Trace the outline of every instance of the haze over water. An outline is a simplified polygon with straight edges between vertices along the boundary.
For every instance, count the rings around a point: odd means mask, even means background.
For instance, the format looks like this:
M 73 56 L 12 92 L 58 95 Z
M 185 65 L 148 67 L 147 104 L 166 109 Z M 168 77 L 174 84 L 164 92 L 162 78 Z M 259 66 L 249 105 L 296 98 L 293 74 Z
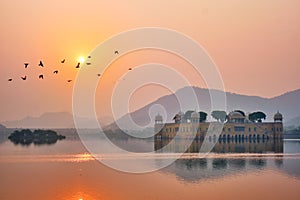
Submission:
M 197 158 L 197 154 L 191 153 L 187 154 L 166 168 L 155 172 L 143 174 L 132 174 L 124 173 L 111 169 L 95 160 L 85 149 L 80 141 L 69 136 L 66 140 L 59 141 L 53 145 L 37 146 L 32 144 L 28 146 L 15 145 L 6 139 L 0 143 L 0 170 L 1 182 L 0 199 L 24 199 L 72 199 L 77 200 L 82 199 L 86 200 L 109 199 L 226 199 L 271 199 L 300 199 L 298 189 L 300 182 L 300 144 L 299 140 L 283 141 L 281 152 L 271 152 L 276 147 L 267 148 L 265 153 L 261 152 L 265 150 L 260 146 L 267 146 L 263 143 L 255 144 L 244 143 L 233 144 L 242 147 L 252 145 L 252 149 L 256 149 L 261 153 L 230 153 L 220 154 L 212 153 L 204 158 Z M 129 146 L 136 145 L 140 142 L 132 140 L 118 141 Z M 150 149 L 154 142 L 140 141 L 146 149 Z M 161 154 L 152 156 L 157 157 L 157 163 L 161 158 Z

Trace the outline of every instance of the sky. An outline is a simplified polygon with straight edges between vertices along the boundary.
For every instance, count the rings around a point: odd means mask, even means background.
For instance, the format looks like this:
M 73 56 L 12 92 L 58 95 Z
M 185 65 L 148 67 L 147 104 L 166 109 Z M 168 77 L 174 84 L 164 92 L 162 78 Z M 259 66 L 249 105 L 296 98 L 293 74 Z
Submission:
M 217 65 L 223 80 L 226 91 L 242 94 L 260 96 L 270 98 L 300 88 L 299 72 L 300 54 L 300 0 L 254 0 L 250 1 L 230 0 L 187 0 L 183 1 L 173 0 L 162 1 L 158 0 L 146 1 L 142 0 L 122 1 L 76 0 L 61 1 L 57 0 L 46 0 L 42 1 L 32 0 L 23 1 L 11 0 L 0 0 L 0 22 L 1 26 L 0 43 L 1 62 L 0 67 L 0 121 L 20 119 L 27 116 L 38 116 L 46 112 L 72 111 L 72 97 L 73 85 L 78 71 L 75 67 L 80 56 L 87 57 L 92 50 L 100 43 L 114 35 L 127 30 L 143 27 L 161 27 L 175 30 L 189 36 L 202 45 Z M 189 71 L 182 67 L 188 65 L 182 61 L 174 62 L 174 58 L 164 53 L 160 54 L 156 52 L 136 52 L 118 60 L 111 65 L 125 66 L 122 70 L 114 66 L 114 71 L 106 74 L 107 83 L 103 90 L 108 93 L 117 79 L 111 74 L 124 74 L 129 66 L 155 61 L 169 64 L 190 76 Z M 148 86 L 135 92 L 131 100 L 130 109 L 134 110 L 168 92 L 166 89 L 153 86 Z M 200 87 L 206 87 L 202 80 L 190 77 L 193 84 Z M 40 69 L 37 65 L 40 60 L 44 61 L 45 67 Z M 38 74 L 44 74 L 45 80 L 38 80 Z M 24 69 L 24 61 L 29 63 L 28 69 Z M 23 81 L 19 78 L 27 74 L 27 80 Z M 51 73 L 55 70 L 59 70 L 58 76 Z M 63 59 L 67 59 L 64 64 L 59 63 Z M 68 83 L 69 78 L 74 81 Z M 8 83 L 9 78 L 14 80 Z

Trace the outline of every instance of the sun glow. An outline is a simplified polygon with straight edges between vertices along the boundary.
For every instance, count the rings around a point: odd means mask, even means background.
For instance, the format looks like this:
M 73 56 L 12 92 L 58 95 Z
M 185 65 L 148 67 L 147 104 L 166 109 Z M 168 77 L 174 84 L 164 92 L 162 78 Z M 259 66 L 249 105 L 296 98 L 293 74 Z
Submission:
M 86 59 L 82 56 L 81 55 L 78 59 L 78 62 L 83 63 L 85 60 Z

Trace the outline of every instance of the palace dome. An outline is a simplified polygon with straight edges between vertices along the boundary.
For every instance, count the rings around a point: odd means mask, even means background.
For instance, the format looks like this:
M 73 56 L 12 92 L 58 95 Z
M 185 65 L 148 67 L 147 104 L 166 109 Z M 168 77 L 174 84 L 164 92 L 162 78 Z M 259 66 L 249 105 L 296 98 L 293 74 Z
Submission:
M 281 113 L 280 114 L 278 110 L 277 112 L 274 116 L 274 121 L 282 121 L 283 119 L 283 117 Z
M 231 112 L 230 112 L 228 116 L 230 117 L 228 118 L 235 119 L 241 119 L 246 117 L 244 116 L 239 112 L 235 111 Z
M 158 113 L 155 117 L 155 121 L 163 121 L 163 117 L 159 114 Z
M 199 119 L 200 118 L 200 114 L 198 112 L 195 111 L 191 114 L 191 118 L 197 119 L 195 118 Z

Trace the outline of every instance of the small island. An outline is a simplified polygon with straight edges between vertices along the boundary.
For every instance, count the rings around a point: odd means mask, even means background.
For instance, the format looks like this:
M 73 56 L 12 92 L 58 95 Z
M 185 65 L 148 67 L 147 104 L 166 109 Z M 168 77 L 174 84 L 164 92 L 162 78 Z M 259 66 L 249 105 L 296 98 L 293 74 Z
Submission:
M 55 131 L 49 130 L 36 130 L 32 131 L 28 129 L 23 129 L 25 130 L 17 130 L 10 134 L 8 138 L 11 141 L 15 144 L 28 145 L 29 145 L 32 143 L 36 145 L 49 144 L 53 144 L 57 142 L 59 140 L 65 139 L 66 137 L 62 135 L 57 134 Z

